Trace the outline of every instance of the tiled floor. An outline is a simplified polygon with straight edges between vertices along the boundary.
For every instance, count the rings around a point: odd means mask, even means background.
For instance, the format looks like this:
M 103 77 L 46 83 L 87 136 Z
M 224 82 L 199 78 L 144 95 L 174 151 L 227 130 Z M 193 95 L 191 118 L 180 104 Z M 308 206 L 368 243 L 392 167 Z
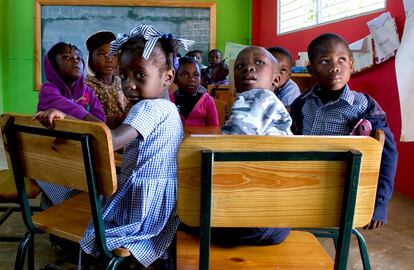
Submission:
M 388 224 L 381 228 L 373 231 L 364 231 L 362 232 L 367 242 L 368 246 L 372 269 L 381 270 L 409 270 L 414 269 L 414 201 L 407 198 L 396 192 L 391 200 L 389 212 L 390 219 Z M 36 237 L 35 243 L 36 269 L 43 268 L 46 264 L 55 262 L 57 257 L 56 251 L 50 244 L 47 233 Z M 0 236 L 21 236 L 25 230 L 19 213 L 14 213 L 4 224 L 0 226 Z M 6 270 L 13 269 L 14 261 L 17 248 L 17 243 L 3 243 L 0 243 L 0 270 Z M 362 269 L 357 244 L 355 239 L 353 239 L 348 266 L 348 269 Z M 334 252 L 332 241 L 327 239 L 320 240 L 328 250 L 332 256 Z M 0 141 L 0 169 L 4 169 L 7 165 L 2 157 L 4 149 Z M 76 269 L 76 265 L 72 263 L 65 263 L 61 269 Z M 5 204 L 0 204 L 1 207 Z

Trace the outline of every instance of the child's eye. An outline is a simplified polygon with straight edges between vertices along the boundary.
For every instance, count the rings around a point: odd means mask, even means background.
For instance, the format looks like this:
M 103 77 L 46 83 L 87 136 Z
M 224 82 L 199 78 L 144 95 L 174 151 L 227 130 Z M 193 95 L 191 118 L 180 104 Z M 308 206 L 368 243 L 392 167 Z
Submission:
M 255 64 L 260 65 L 264 64 L 266 63 L 260 60 L 256 60 L 255 63 Z
M 186 79 L 190 76 L 189 75 L 188 73 L 183 73 L 179 75 L 181 76 L 181 77 Z
M 147 75 L 143 72 L 137 72 L 136 75 L 137 78 L 143 78 Z
M 327 64 L 328 62 L 328 60 L 324 59 L 323 60 L 322 59 L 320 63 L 323 64 Z
M 280 70 L 281 74 L 284 74 L 288 72 L 287 69 L 284 68 Z
M 347 60 L 346 59 L 345 57 L 340 57 L 339 60 L 339 62 L 343 62 Z
M 65 55 L 61 58 L 66 61 L 69 60 L 70 60 L 70 56 L 66 55 Z
M 121 73 L 119 75 L 121 79 L 122 80 L 126 80 L 127 76 L 125 75 L 127 74 Z
M 243 64 L 238 64 L 234 66 L 236 67 L 234 68 L 238 69 L 242 69 L 243 68 Z

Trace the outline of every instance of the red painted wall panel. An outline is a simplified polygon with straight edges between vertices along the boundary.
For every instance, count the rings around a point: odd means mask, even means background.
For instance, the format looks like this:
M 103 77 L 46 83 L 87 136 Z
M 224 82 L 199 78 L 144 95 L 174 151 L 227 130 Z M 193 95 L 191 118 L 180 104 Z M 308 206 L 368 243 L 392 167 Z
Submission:
M 387 0 L 387 5 L 386 10 L 371 14 L 357 17 L 319 26 L 296 32 L 282 35 L 277 35 L 277 0 L 252 0 L 252 45 L 257 45 L 266 47 L 278 45 L 289 49 L 295 57 L 298 51 L 305 51 L 310 41 L 318 35 L 327 32 L 334 32 L 339 34 L 351 43 L 369 34 L 369 29 L 365 23 L 385 11 L 390 11 L 392 15 L 396 20 L 400 35 L 402 34 L 405 18 L 402 0 Z M 401 143 L 399 140 L 401 129 L 401 119 L 397 83 L 396 84 L 395 65 L 394 57 L 386 62 L 359 73 L 353 75 L 349 83 L 352 89 L 360 91 L 369 94 L 376 99 L 385 111 L 387 112 L 389 124 L 398 144 L 399 156 L 399 161 L 395 185 L 395 189 L 408 196 L 414 199 L 414 187 L 412 173 L 412 164 L 414 164 L 414 143 Z

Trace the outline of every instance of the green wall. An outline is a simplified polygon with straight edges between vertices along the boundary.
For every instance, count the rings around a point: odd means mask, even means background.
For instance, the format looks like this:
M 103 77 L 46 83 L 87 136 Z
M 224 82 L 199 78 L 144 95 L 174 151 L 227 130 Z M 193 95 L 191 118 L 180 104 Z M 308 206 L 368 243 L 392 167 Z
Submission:
M 0 111 L 26 113 L 31 114 L 35 112 L 38 97 L 38 92 L 34 90 L 34 0 L 2 0 L 0 15 L 0 27 L 2 39 L 0 41 L 1 49 L 0 60 L 1 58 L 0 75 Z M 240 0 L 236 1 L 224 0 L 217 0 L 217 48 L 224 50 L 226 41 L 244 44 L 250 44 L 251 38 L 251 0 Z M 187 0 L 191 3 L 195 0 Z

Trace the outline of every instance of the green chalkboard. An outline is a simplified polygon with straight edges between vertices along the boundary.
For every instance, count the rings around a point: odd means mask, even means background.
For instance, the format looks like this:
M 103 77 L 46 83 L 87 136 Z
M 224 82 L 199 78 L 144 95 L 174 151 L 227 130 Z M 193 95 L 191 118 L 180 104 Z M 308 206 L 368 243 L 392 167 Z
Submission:
M 92 33 L 102 30 L 109 30 L 115 33 L 128 33 L 134 27 L 141 23 L 153 25 L 158 30 L 163 33 L 171 33 L 179 37 L 192 40 L 196 42 L 190 49 L 199 49 L 206 51 L 215 47 L 215 13 L 215 2 L 161 1 L 140 1 L 134 0 L 126 1 L 112 0 L 108 1 L 84 0 L 68 0 L 64 1 L 48 0 L 35 0 L 35 69 L 36 89 L 39 89 L 44 80 L 42 69 L 43 56 L 53 44 L 62 41 L 76 45 L 86 55 L 85 41 Z

